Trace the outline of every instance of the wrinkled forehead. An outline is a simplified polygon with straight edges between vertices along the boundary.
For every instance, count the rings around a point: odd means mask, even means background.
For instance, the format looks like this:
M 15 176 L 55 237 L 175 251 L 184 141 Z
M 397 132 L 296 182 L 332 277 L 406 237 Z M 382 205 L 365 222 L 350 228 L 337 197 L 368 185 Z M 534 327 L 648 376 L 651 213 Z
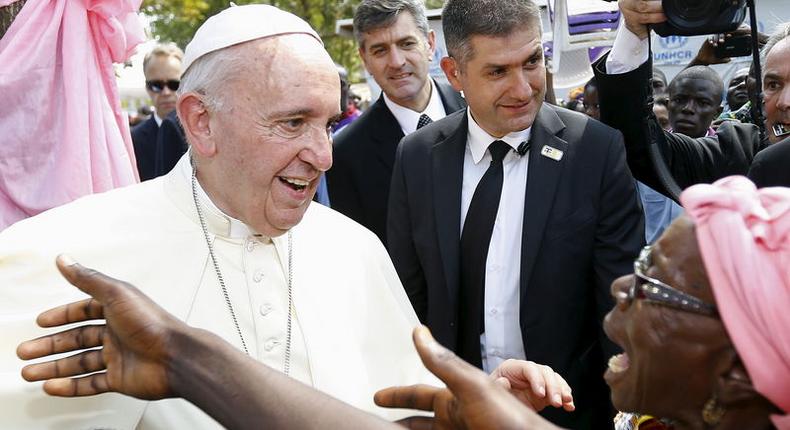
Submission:
M 299 82 L 310 82 L 315 79 L 323 79 L 330 76 L 336 79 L 339 86 L 339 77 L 333 61 L 322 45 L 311 36 L 302 34 L 290 34 L 247 42 L 241 48 L 237 55 L 242 55 L 246 58 L 247 68 L 239 77 L 245 84 L 254 85 L 260 83 L 265 84 L 271 88 L 280 87 L 287 87 Z
M 673 80 L 669 87 L 669 91 L 671 95 L 681 94 L 688 95 L 705 95 L 713 97 L 719 95 L 716 88 L 716 84 L 707 79 L 696 77 L 681 77 L 681 78 Z
M 661 280 L 680 290 L 705 300 L 712 300 L 712 293 L 710 289 L 707 275 L 701 255 L 695 226 L 691 218 L 684 214 L 676 218 L 673 222 L 656 242 L 652 250 L 651 261 L 655 270 L 661 272 Z
M 324 114 L 327 105 L 334 107 L 339 106 L 340 88 L 340 80 L 336 67 L 323 46 L 310 36 L 295 34 L 259 41 L 251 45 L 246 53 L 248 57 L 248 69 L 238 75 L 233 86 L 233 97 L 248 101 L 260 113 L 272 113 L 276 111 L 291 110 L 307 111 Z
M 771 50 L 766 57 L 765 62 L 765 66 L 763 72 L 765 74 L 772 70 L 777 70 L 781 69 L 786 70 L 790 70 L 790 36 L 778 42 Z

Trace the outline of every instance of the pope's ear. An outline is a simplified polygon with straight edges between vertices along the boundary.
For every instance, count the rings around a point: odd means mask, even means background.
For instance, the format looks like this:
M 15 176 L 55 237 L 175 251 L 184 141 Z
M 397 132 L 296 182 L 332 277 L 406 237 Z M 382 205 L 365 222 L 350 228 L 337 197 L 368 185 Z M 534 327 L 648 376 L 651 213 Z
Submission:
M 463 86 L 459 78 L 460 70 L 460 66 L 458 62 L 455 58 L 449 57 L 443 57 L 440 62 L 440 65 L 448 80 L 448 81 L 456 91 L 460 92 L 463 90 Z
M 179 98 L 177 104 L 177 112 L 185 133 L 187 140 L 194 151 L 200 155 L 206 157 L 212 157 L 216 152 L 216 146 L 213 138 L 210 119 L 212 114 L 207 108 L 201 98 L 196 93 L 186 93 Z

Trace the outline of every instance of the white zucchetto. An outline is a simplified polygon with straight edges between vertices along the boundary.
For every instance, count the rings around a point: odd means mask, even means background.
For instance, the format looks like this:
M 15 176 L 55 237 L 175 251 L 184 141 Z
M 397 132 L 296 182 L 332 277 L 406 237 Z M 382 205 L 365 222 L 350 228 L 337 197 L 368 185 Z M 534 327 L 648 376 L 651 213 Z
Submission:
M 319 36 L 307 22 L 293 14 L 269 5 L 253 4 L 254 5 L 232 6 L 209 18 L 204 24 L 199 27 L 192 40 L 186 47 L 182 71 L 186 72 L 192 63 L 202 56 L 215 51 L 241 43 L 262 38 L 290 34 L 306 34 L 314 37 L 323 45 Z

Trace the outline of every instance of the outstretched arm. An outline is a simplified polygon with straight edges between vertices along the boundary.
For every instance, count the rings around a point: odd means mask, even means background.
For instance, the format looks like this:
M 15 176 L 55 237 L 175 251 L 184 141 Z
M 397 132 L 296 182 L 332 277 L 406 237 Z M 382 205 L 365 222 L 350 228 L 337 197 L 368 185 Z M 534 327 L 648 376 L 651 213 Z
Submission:
M 310 388 L 246 356 L 218 337 L 204 330 L 191 328 L 162 309 L 133 286 L 77 264 L 62 255 L 57 260 L 58 268 L 67 280 L 93 298 L 63 306 L 42 313 L 38 318 L 39 326 L 55 327 L 105 318 L 107 325 L 87 325 L 22 343 L 16 351 L 21 359 L 33 359 L 64 352 L 86 350 L 72 356 L 48 362 L 28 365 L 21 372 L 27 381 L 45 380 L 44 390 L 51 395 L 70 397 L 92 395 L 112 391 L 150 400 L 172 397 L 183 397 L 202 409 L 226 427 L 233 429 L 257 429 L 265 422 L 269 428 L 395 428 L 395 426 Z
M 27 381 L 45 380 L 44 390 L 51 395 L 68 397 L 87 396 L 108 392 L 117 392 L 147 400 L 183 396 L 229 429 L 258 429 L 263 421 L 271 428 L 346 428 L 389 429 L 395 426 L 304 385 L 246 356 L 212 333 L 190 327 L 165 311 L 133 286 L 82 266 L 63 255 L 57 258 L 58 269 L 69 282 L 93 297 L 44 312 L 38 318 L 39 326 L 52 327 L 103 319 L 105 324 L 85 325 L 22 343 L 17 350 L 18 357 L 28 360 L 61 353 L 79 351 L 74 355 L 52 361 L 28 365 L 21 372 Z M 377 393 L 376 402 L 383 406 L 433 410 L 437 416 L 436 423 L 425 422 L 431 418 L 416 418 L 404 423 L 415 428 L 427 424 L 440 428 L 489 428 L 556 429 L 518 400 L 539 408 L 548 404 L 560 405 L 553 399 L 556 393 L 561 396 L 563 408 L 573 410 L 572 397 L 565 381 L 548 368 L 531 363 L 508 361 L 490 377 L 458 358 L 434 341 L 425 327 L 414 331 L 415 344 L 425 365 L 448 385 L 449 390 L 426 386 L 391 388 Z

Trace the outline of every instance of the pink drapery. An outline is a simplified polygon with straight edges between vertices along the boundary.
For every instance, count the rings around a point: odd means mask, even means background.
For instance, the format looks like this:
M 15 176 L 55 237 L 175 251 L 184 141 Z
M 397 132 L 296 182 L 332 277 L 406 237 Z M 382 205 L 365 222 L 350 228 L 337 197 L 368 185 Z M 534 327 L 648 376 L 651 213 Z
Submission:
M 145 36 L 136 12 L 142 0 L 28 0 L 0 42 L 0 230 L 17 221 L 85 195 L 139 182 L 127 119 L 122 112 L 112 63 L 125 61 Z M 16 0 L 0 0 L 1 7 Z

